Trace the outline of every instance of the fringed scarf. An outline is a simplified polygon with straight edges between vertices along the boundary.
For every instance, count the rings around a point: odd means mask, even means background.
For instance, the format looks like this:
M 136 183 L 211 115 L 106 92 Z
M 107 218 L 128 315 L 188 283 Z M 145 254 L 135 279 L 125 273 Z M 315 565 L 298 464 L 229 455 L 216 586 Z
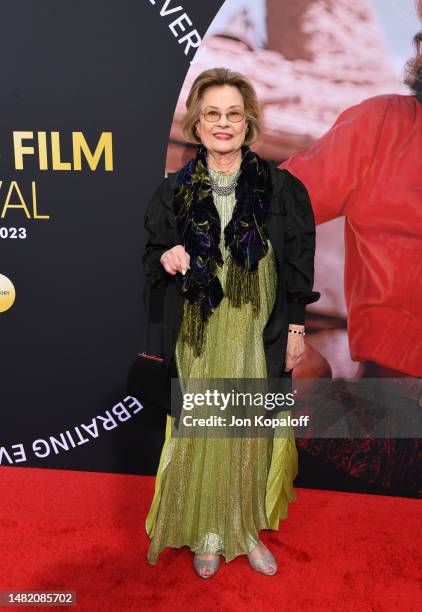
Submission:
M 183 291 L 188 303 L 182 325 L 182 339 L 192 347 L 195 355 L 199 356 L 203 351 L 205 326 L 214 309 L 218 307 L 224 295 L 222 286 L 217 276 L 217 266 L 223 266 L 223 261 L 220 248 L 221 226 L 219 215 L 214 202 L 208 171 L 206 149 L 200 146 L 195 158 L 189 161 L 178 174 L 173 202 L 180 240 L 190 257 L 190 268 L 184 276 Z M 271 173 L 268 163 L 261 159 L 247 147 L 243 147 L 240 172 L 235 191 L 236 203 L 230 221 L 224 229 L 225 245 L 230 251 L 226 281 L 226 297 L 235 308 L 247 303 L 251 303 L 254 315 L 258 313 L 260 305 L 258 274 L 258 263 L 268 252 L 268 234 L 264 223 L 271 204 L 272 188 Z

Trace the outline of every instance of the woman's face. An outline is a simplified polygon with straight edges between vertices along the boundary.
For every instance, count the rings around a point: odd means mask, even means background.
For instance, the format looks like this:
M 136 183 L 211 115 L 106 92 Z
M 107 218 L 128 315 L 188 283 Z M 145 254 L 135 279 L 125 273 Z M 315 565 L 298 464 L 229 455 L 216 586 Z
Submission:
M 201 102 L 201 112 L 200 117 L 196 125 L 197 130 L 197 134 L 205 148 L 212 153 L 222 154 L 229 153 L 233 153 L 241 149 L 246 137 L 248 127 L 247 122 L 244 116 L 240 121 L 236 121 L 230 120 L 227 116 L 228 112 L 231 119 L 238 119 L 240 115 L 234 111 L 239 111 L 242 115 L 244 112 L 244 103 L 242 95 L 236 87 L 229 85 L 223 86 L 212 86 L 207 88 L 204 93 Z M 211 122 L 204 118 L 204 113 L 214 119 L 221 115 L 217 121 Z

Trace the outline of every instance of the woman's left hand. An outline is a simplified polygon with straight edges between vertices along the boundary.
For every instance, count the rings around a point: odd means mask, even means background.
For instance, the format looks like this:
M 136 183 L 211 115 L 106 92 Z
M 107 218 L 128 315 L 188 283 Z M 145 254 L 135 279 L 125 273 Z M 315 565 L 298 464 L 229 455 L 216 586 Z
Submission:
M 301 334 L 297 334 L 288 332 L 288 337 L 286 353 L 286 361 L 284 371 L 288 372 L 298 365 L 302 358 L 305 348 L 304 336 Z M 304 331 L 304 325 L 298 325 L 290 324 L 289 329 L 301 331 Z

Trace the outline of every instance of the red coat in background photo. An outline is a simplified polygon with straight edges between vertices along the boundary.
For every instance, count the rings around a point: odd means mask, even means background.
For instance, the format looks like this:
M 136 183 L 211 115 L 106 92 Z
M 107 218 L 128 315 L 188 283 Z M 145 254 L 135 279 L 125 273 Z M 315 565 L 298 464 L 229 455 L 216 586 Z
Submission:
M 345 215 L 345 251 L 344 290 L 348 313 L 348 333 L 352 359 L 358 361 L 368 360 L 412 376 L 422 376 L 422 105 L 415 96 L 383 95 L 367 100 L 343 112 L 329 131 L 309 147 L 289 159 L 282 165 L 303 182 L 308 189 L 317 224 Z

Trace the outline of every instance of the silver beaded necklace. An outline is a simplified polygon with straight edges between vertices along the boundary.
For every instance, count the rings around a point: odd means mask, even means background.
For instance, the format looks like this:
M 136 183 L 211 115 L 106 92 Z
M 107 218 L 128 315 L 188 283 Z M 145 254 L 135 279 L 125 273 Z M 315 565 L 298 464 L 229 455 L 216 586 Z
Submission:
M 237 185 L 237 181 L 240 175 L 240 167 L 235 174 L 231 183 L 227 185 L 219 185 L 210 174 L 210 184 L 212 189 L 217 195 L 222 196 L 228 196 L 232 194 L 235 190 Z

